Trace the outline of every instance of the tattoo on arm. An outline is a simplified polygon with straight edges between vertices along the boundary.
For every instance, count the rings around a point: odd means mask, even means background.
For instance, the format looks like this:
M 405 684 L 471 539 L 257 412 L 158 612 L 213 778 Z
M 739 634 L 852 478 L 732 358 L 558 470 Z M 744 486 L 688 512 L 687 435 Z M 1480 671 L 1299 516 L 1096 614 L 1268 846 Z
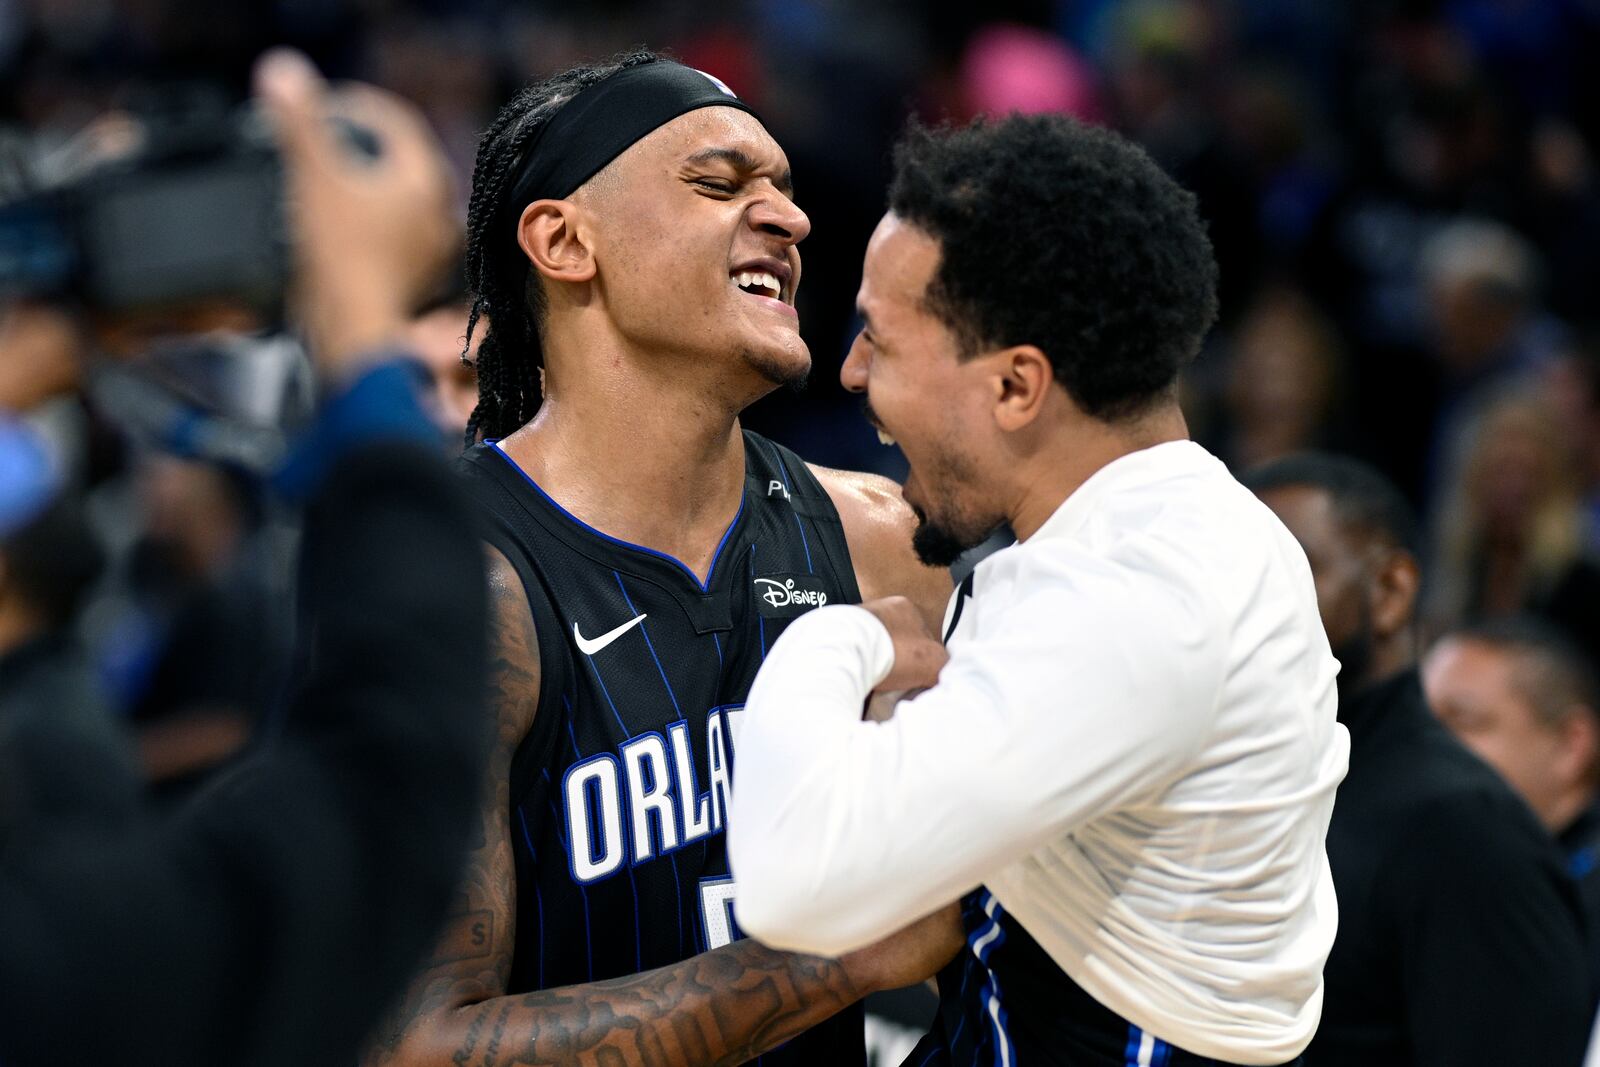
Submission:
M 427 1028 L 444 1013 L 506 993 L 515 939 L 515 872 L 509 825 L 510 767 L 514 753 L 533 722 L 540 690 L 538 647 L 531 614 L 519 576 L 501 553 L 490 549 L 488 567 L 491 605 L 495 626 L 488 671 L 488 705 L 496 718 L 495 736 L 481 794 L 481 809 L 454 907 L 434 950 L 397 1006 L 379 1027 L 364 1063 L 369 1065 L 410 1062 L 404 1049 L 414 1028 Z
M 466 1064 L 475 1054 L 487 1019 L 493 1017 L 491 1037 L 483 1052 L 482 1066 L 593 1064 L 609 1067 L 734 1067 L 780 1044 L 858 1000 L 860 996 L 838 961 L 779 953 L 749 941 L 740 941 L 675 965 L 604 982 L 537 992 L 472 1007 L 464 1036 L 451 1054 L 451 1063 Z

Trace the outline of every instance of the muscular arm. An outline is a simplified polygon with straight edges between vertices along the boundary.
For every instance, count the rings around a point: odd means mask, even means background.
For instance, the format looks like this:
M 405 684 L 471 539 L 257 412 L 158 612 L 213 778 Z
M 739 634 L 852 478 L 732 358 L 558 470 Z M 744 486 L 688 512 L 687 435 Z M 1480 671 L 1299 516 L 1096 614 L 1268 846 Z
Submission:
M 480 818 L 452 920 L 433 955 L 368 1053 L 366 1065 L 422 1065 L 605 1064 L 609 1067 L 702 1067 L 743 1063 L 840 1011 L 870 990 L 876 959 L 838 961 L 776 952 L 746 939 L 656 970 L 606 981 L 506 996 L 515 939 L 515 878 L 509 824 L 509 773 L 513 753 L 531 725 L 538 701 L 540 673 L 536 635 L 520 579 L 505 557 L 491 550 L 488 570 L 496 633 L 490 648 L 489 700 L 498 720 Z
M 841 517 L 863 601 L 894 595 L 906 596 L 920 611 L 932 632 L 937 636 L 953 587 L 947 569 L 922 565 L 911 546 L 916 517 L 900 495 L 898 484 L 880 476 L 813 466 L 809 467 L 828 493 Z

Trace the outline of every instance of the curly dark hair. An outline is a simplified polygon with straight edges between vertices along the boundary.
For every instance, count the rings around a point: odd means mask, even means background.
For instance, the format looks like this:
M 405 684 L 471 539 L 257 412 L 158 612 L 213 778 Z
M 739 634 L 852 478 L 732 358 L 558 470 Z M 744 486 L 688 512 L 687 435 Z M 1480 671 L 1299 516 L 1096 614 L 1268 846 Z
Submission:
M 1045 352 L 1061 385 L 1084 412 L 1108 422 L 1138 416 L 1171 392 L 1179 369 L 1194 358 L 1217 313 L 1217 266 L 1195 198 L 1160 169 L 1144 150 L 1112 132 L 1053 115 L 975 121 L 966 127 L 930 129 L 913 121 L 896 147 L 889 210 L 940 241 L 942 256 L 927 294 L 929 309 L 957 334 L 967 352 L 1028 343 Z
M 471 302 L 463 360 L 480 319 L 488 319 L 476 360 L 479 399 L 466 429 L 466 444 L 472 444 L 479 435 L 493 439 L 510 434 L 532 418 L 540 404 L 539 370 L 543 360 L 538 331 L 545 308 L 545 291 L 516 242 L 515 229 L 523 204 L 507 204 L 529 142 L 567 102 L 583 90 L 625 69 L 665 58 L 640 48 L 598 65 L 576 67 L 521 90 L 496 116 L 479 141 L 468 211 L 465 274 Z

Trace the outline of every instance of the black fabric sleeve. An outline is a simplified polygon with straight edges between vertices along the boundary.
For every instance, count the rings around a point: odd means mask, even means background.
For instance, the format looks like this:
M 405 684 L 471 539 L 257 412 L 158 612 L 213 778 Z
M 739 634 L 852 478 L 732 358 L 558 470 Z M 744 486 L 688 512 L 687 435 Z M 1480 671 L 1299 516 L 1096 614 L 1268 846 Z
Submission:
M 7 1067 L 102 1061 L 123 1064 L 326 1064 L 350 1067 L 362 1037 L 430 942 L 454 887 L 475 802 L 487 733 L 483 687 L 487 598 L 481 545 L 447 463 L 424 446 L 391 443 L 358 448 L 333 464 L 308 509 L 301 578 L 309 666 L 281 737 L 174 820 L 121 832 L 32 833 L 0 854 L 0 1062 Z
M 1575 1065 L 1581 1063 L 1592 1017 L 1582 922 L 1552 846 L 1527 812 L 1512 809 L 1516 799 L 1485 793 L 1425 807 L 1408 820 L 1408 832 L 1394 857 L 1403 981 L 1413 1061 L 1466 1067 L 1517 1064 Z

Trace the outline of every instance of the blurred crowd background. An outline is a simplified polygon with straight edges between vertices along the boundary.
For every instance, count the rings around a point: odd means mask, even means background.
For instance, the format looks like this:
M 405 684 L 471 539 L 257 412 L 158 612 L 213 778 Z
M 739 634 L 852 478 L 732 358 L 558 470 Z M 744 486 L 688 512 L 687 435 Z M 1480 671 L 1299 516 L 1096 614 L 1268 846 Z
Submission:
M 1307 447 L 1354 454 L 1390 476 L 1418 511 L 1425 532 L 1423 624 L 1430 637 L 1471 622 L 1531 615 L 1565 633 L 1592 669 L 1600 653 L 1600 30 L 1600 0 L 998 0 L 962 4 L 800 0 L 549 3 L 478 0 L 0 0 L 0 168 L 7 192 L 22 187 L 26 161 L 67 149 L 97 117 L 117 108 L 229 108 L 245 101 L 251 61 L 270 45 L 295 45 L 333 76 L 371 81 L 417 101 L 443 140 L 459 179 L 463 212 L 478 133 L 518 86 L 582 61 L 644 43 L 722 78 L 757 108 L 792 160 L 800 202 L 813 219 L 798 305 L 816 366 L 809 389 L 763 400 L 747 421 L 819 463 L 898 474 L 898 454 L 880 445 L 836 375 L 851 338 L 862 249 L 883 207 L 891 142 L 910 115 L 937 122 L 1015 110 L 1065 112 L 1127 132 L 1198 196 L 1222 269 L 1221 319 L 1183 387 L 1193 435 L 1238 471 Z M 88 585 L 88 609 L 72 615 L 120 715 L 136 729 L 145 774 L 175 794 L 246 741 L 278 699 L 284 546 L 294 536 L 244 471 L 267 429 L 307 395 L 302 357 L 279 343 L 144 354 L 136 376 L 65 322 L 11 308 L 0 328 L 0 390 L 22 397 L 74 483 L 110 569 Z M 464 426 L 475 386 L 457 358 L 467 310 L 458 289 L 419 309 L 413 340 L 436 373 L 441 423 Z M 66 543 L 55 534 L 30 550 L 57 561 Z M 1580 776 L 1593 797 L 1595 752 Z
M 1600 148 L 1600 0 L 990 0 L 980 3 L 759 0 L 556 3 L 478 0 L 0 0 L 0 204 L 118 139 L 104 115 L 217 116 L 245 106 L 251 62 L 272 45 L 299 47 L 331 76 L 376 83 L 417 102 L 442 140 L 455 172 L 463 218 L 478 134 L 520 85 L 642 43 L 716 75 L 753 103 L 791 158 L 800 202 L 813 219 L 798 306 L 815 367 L 809 388 L 761 401 L 746 422 L 821 464 L 901 475 L 904 461 L 880 444 L 836 376 L 853 335 L 862 250 L 884 206 L 892 141 L 908 119 L 959 122 L 986 113 L 1057 111 L 1125 131 L 1197 195 L 1221 264 L 1221 318 L 1182 388 L 1193 436 L 1238 472 L 1307 448 L 1355 455 L 1390 477 L 1416 510 L 1422 533 L 1421 643 L 1430 698 L 1441 718 L 1516 789 L 1555 840 L 1600 924 L 1600 727 L 1594 673 L 1600 650 Z M 295 422 L 310 413 L 315 381 L 295 341 L 223 308 L 98 321 L 81 306 L 0 300 L 0 727 L 27 657 L 81 653 L 158 804 L 176 804 L 273 726 L 290 667 L 295 522 L 265 485 Z M 472 370 L 459 359 L 468 308 L 459 276 L 416 312 L 410 340 L 434 376 L 437 421 L 457 439 L 476 398 Z M 879 1017 L 882 1050 L 916 1036 Z M 226 213 L 197 223 L 224 236 L 235 224 Z

